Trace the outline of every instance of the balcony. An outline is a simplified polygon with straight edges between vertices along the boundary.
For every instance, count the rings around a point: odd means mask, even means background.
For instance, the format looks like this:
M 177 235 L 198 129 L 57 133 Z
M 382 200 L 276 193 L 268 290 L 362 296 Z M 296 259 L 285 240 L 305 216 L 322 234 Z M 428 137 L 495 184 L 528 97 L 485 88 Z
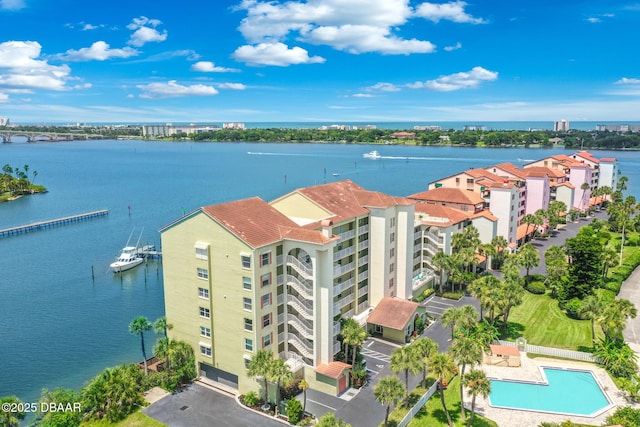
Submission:
M 368 300 L 359 304 L 357 308 L 358 309 L 358 313 L 361 313 L 365 311 L 369 308 L 369 304 Z
M 277 295 L 277 305 L 283 304 L 285 300 L 285 295 L 284 293 L 282 294 Z
M 303 356 L 309 359 L 313 359 L 313 346 L 310 342 L 303 338 L 301 338 L 296 335 L 292 333 L 287 333 L 287 340 L 289 344 L 294 346 Z
M 333 260 L 336 261 L 340 259 L 344 258 L 355 253 L 355 246 L 351 246 L 344 249 L 338 251 L 333 254 Z
M 350 311 L 345 312 L 342 316 L 345 318 L 350 318 L 354 316 L 355 312 L 355 310 L 353 309 L 348 310 Z
M 418 256 L 413 259 L 413 264 L 415 265 L 421 262 L 421 256 Z
M 303 359 L 300 355 L 293 353 L 287 355 L 287 352 L 282 352 L 278 355 L 280 359 L 284 359 L 289 366 L 292 372 L 296 372 L 304 367 L 305 363 Z
M 289 255 L 287 258 L 287 265 L 292 267 L 296 271 L 306 279 L 310 279 L 313 277 L 311 265 L 304 263 L 298 259 L 293 256 Z
M 292 295 L 287 295 L 287 304 L 292 307 L 305 318 L 311 320 L 313 319 L 313 303 L 309 301 L 303 302 L 298 299 Z
M 284 255 L 277 255 L 276 258 L 276 264 L 279 265 L 283 264 L 284 260 Z
M 346 281 L 339 284 L 334 285 L 334 289 L 333 293 L 334 295 L 338 295 L 342 293 L 345 290 L 351 287 L 355 284 L 355 280 L 354 278 L 350 278 L 350 279 Z
M 354 269 L 354 263 L 352 262 L 345 265 L 340 265 L 334 266 L 334 277 L 340 276 Z
M 358 260 L 358 264 L 361 265 L 367 264 L 369 259 L 368 255 L 367 255 L 360 257 Z
M 412 281 L 412 289 L 414 290 L 418 289 L 422 286 L 430 281 L 435 279 L 435 272 L 429 269 L 424 269 L 423 271 L 415 276 Z
M 359 282 L 363 280 L 368 279 L 369 275 L 368 269 L 358 274 L 357 279 L 358 283 Z
M 369 247 L 369 239 L 362 241 L 358 243 L 358 250 L 360 250 L 365 249 Z
M 341 346 L 340 342 L 335 342 L 333 346 L 333 354 L 334 356 L 341 351 Z
M 424 234 L 426 238 L 438 245 L 443 245 L 444 243 L 444 237 L 436 233 L 428 232 Z
M 341 331 L 341 327 L 340 322 L 334 322 L 333 327 L 333 335 L 334 337 L 338 335 L 339 335 L 340 331 Z
M 420 239 L 422 236 L 422 232 L 421 230 L 414 233 L 414 239 Z
M 365 286 L 358 288 L 357 292 L 359 297 L 368 293 L 369 287 L 370 286 L 366 285 Z
M 306 283 L 300 280 L 296 277 L 292 275 L 287 275 L 287 285 L 294 289 L 306 299 L 313 299 L 313 287 L 310 283 L 306 282 Z
M 359 227 L 358 228 L 358 235 L 360 235 L 368 232 L 369 230 L 369 225 L 367 224 Z
M 355 230 L 352 229 L 352 230 L 345 231 L 341 233 L 339 233 L 340 237 L 338 241 L 339 242 L 349 239 L 355 236 Z
M 290 325 L 300 333 L 304 338 L 308 339 L 313 340 L 314 336 L 313 330 L 312 323 L 299 318 L 291 314 L 287 314 L 287 324 Z
M 338 313 L 344 306 L 354 301 L 354 294 L 352 293 L 335 302 L 334 303 L 334 313 Z
M 422 249 L 422 245 L 420 244 L 416 244 L 418 245 L 414 245 L 413 252 L 418 252 Z

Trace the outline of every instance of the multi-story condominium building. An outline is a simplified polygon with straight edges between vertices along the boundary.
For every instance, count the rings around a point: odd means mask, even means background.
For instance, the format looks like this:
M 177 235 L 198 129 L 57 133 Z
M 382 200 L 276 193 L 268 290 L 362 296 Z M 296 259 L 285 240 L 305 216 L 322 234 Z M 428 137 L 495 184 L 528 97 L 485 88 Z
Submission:
M 495 174 L 502 178 L 506 178 L 516 186 L 518 190 L 518 223 L 521 219 L 526 213 L 527 209 L 526 207 L 527 197 L 526 175 L 514 164 L 506 162 L 485 168 L 486 170 Z
M 562 119 L 564 120 L 556 121 L 555 120 L 553 130 L 556 132 L 565 132 L 569 130 L 570 128 L 570 122 L 566 120 Z
M 548 168 L 532 167 L 533 168 L 524 169 L 523 172 L 526 177 L 527 198 L 525 214 L 532 214 L 541 209 L 546 210 L 549 205 L 551 194 L 551 188 Z
M 245 123 L 241 122 L 227 122 L 223 123 L 223 129 L 227 129 L 244 130 L 245 128 Z
M 174 325 L 169 336 L 191 343 L 195 351 L 200 375 L 243 392 L 258 389 L 258 382 L 246 375 L 247 364 L 258 349 L 267 349 L 286 361 L 294 372 L 302 373 L 313 388 L 336 394 L 348 387 L 347 365 L 332 360 L 340 348 L 337 338 L 340 330 L 339 319 L 365 314 L 383 298 L 395 296 L 406 300 L 411 297 L 414 236 L 414 209 L 412 201 L 365 190 L 349 180 L 296 190 L 268 204 L 259 197 L 200 208 L 161 229 L 164 263 L 165 300 L 167 320 Z
M 610 132 L 625 133 L 629 132 L 636 133 L 640 132 L 640 125 L 613 124 L 601 124 L 596 126 L 596 131 L 603 132 Z
M 485 201 L 478 193 L 457 188 L 439 187 L 426 191 L 407 196 L 407 198 L 426 204 L 435 204 L 445 206 L 466 212 L 476 213 L 485 210 Z
M 608 186 L 614 190 L 617 182 L 617 160 L 614 158 L 603 158 L 601 159 L 595 158 L 592 154 L 587 151 L 581 151 L 572 155 L 571 157 L 587 164 L 592 168 L 592 181 L 591 189 L 592 191 L 599 187 Z

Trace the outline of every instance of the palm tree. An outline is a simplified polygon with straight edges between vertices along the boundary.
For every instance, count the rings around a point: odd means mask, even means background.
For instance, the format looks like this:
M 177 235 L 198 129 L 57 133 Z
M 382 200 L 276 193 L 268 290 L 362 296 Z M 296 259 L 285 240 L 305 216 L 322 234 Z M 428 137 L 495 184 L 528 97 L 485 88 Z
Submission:
M 273 354 L 271 350 L 260 349 L 256 353 L 253 358 L 249 361 L 247 375 L 254 378 L 258 379 L 261 377 L 263 381 L 265 396 L 264 401 L 268 404 L 268 382 L 267 378 L 269 369 L 273 358 Z
M 151 330 L 153 326 L 152 325 L 147 318 L 143 316 L 139 316 L 132 321 L 129 325 L 129 332 L 136 335 L 140 335 L 144 366 L 145 375 L 149 374 L 148 373 L 147 358 L 145 349 L 144 336 L 144 332 Z
M 586 182 L 585 182 L 580 185 L 580 189 L 582 190 L 582 194 L 581 198 L 582 200 L 582 204 L 581 206 L 582 210 L 588 209 L 588 205 L 589 203 L 588 199 L 589 193 L 587 190 L 590 188 L 590 184 Z
M 530 232 L 530 228 L 531 226 L 535 226 L 539 220 L 539 218 L 535 215 L 530 213 L 523 216 L 520 223 L 523 224 L 527 224 L 527 227 L 525 237 L 525 241 L 528 237 Z
M 436 353 L 429 361 L 429 369 L 438 379 L 438 387 L 440 392 L 441 402 L 447 418 L 449 427 L 453 427 L 451 417 L 446 406 L 444 391 L 448 379 L 456 375 L 457 373 L 457 367 L 454 360 L 448 354 L 440 353 Z
M 430 338 L 426 337 L 421 337 L 414 341 L 411 345 L 418 356 L 422 364 L 422 368 L 423 372 L 422 382 L 423 386 L 426 386 L 426 382 L 427 362 L 432 355 L 438 351 L 438 345 L 435 341 Z
M 500 280 L 496 277 L 492 275 L 486 275 L 480 277 L 476 279 L 469 285 L 467 289 L 470 294 L 474 297 L 478 299 L 482 302 L 484 294 L 491 288 L 496 288 L 500 286 Z M 480 319 L 484 318 L 483 317 L 483 309 L 485 308 L 484 304 L 480 303 Z
M 355 330 L 360 329 L 360 325 L 352 317 L 343 321 L 340 334 L 342 335 L 343 340 L 345 357 L 344 362 L 348 364 L 349 346 L 351 344 L 350 339 L 356 336 Z
M 458 325 L 462 318 L 463 314 L 460 308 L 456 307 L 452 307 L 445 310 L 442 314 L 440 320 L 444 327 L 451 327 L 451 340 L 454 340 L 454 335 L 455 329 Z
M 5 427 L 17 427 L 20 425 L 20 421 L 24 419 L 27 413 L 23 411 L 11 411 L 2 409 L 4 410 L 0 410 L 0 426 Z M 15 405 L 19 408 L 24 406 L 23 402 L 15 396 L 8 396 L 0 398 L 0 403 L 4 409 L 5 404 Z
M 496 313 L 500 311 L 505 305 L 503 298 L 503 294 L 500 287 L 488 289 L 486 293 L 481 300 L 481 304 L 483 304 L 489 313 L 489 319 L 491 324 L 493 324 L 496 316 Z
M 480 370 L 473 370 L 464 376 L 464 381 L 467 388 L 467 394 L 472 397 L 471 410 L 471 415 L 467 422 L 467 427 L 471 427 L 475 413 L 475 405 L 476 397 L 479 395 L 486 398 L 490 394 L 491 388 L 491 384 L 484 371 Z
M 449 353 L 460 366 L 460 377 L 464 379 L 465 369 L 467 365 L 473 365 L 481 363 L 483 355 L 482 343 L 478 339 L 466 336 L 457 339 L 449 349 Z M 466 418 L 464 405 L 463 382 L 461 379 L 460 384 L 461 412 L 463 421 Z
M 402 371 L 404 372 L 405 390 L 408 394 L 409 387 L 408 380 L 409 372 L 416 374 L 422 369 L 423 363 L 419 353 L 415 351 L 413 345 L 398 347 L 391 355 L 389 367 L 393 373 L 397 373 Z
M 315 427 L 351 427 L 351 425 L 345 422 L 341 419 L 336 419 L 334 413 L 329 412 L 320 417 Z
M 388 376 L 381 379 L 378 384 L 374 388 L 374 396 L 381 404 L 386 406 L 386 411 L 384 425 L 386 427 L 388 426 L 388 419 L 391 405 L 395 405 L 404 397 L 405 393 L 404 387 L 398 378 L 394 376 Z
M 536 267 L 540 264 L 540 258 L 539 253 L 536 247 L 529 242 L 523 245 L 519 250 L 517 256 L 518 260 L 518 264 L 526 268 L 526 275 L 528 279 L 529 273 L 531 268 Z
M 352 320 L 353 324 L 350 323 L 349 327 L 342 330 L 344 342 L 350 344 L 352 347 L 352 366 L 355 366 L 357 353 L 357 348 L 362 346 L 368 335 L 366 330 L 362 327 L 353 319 L 350 319 L 344 323 Z
M 267 374 L 268 380 L 276 384 L 276 404 L 275 411 L 277 415 L 278 411 L 280 400 L 280 391 L 281 385 L 293 379 L 293 374 L 289 367 L 283 359 L 278 358 L 276 359 L 272 359 Z
M 616 339 L 621 335 L 628 318 L 635 318 L 637 315 L 637 309 L 630 301 L 623 299 L 617 299 L 607 305 L 605 309 L 601 312 L 599 320 L 602 329 L 606 336 L 611 339 Z
M 441 251 L 439 251 L 432 257 L 431 262 L 433 266 L 440 274 L 439 289 L 441 295 L 443 293 L 444 277 L 444 273 L 450 269 L 451 261 L 450 256 Z
M 582 302 L 579 314 L 582 318 L 590 319 L 591 323 L 591 330 L 592 342 L 595 342 L 595 322 L 599 317 L 603 311 L 604 305 L 603 300 L 597 295 L 589 295 Z
M 164 337 L 159 339 L 156 345 L 153 350 L 155 355 L 159 358 L 165 360 L 166 365 L 165 369 L 169 377 L 171 372 L 170 360 L 170 356 L 172 349 L 172 342 L 166 337 Z
M 303 379 L 299 382 L 298 386 L 303 392 L 303 417 L 306 410 L 306 402 L 307 398 L 306 393 L 307 390 L 310 386 L 308 382 Z
M 167 322 L 166 316 L 162 316 L 154 321 L 153 326 L 154 332 L 157 334 L 163 334 L 166 339 L 168 337 L 167 332 L 168 330 L 173 328 L 173 325 L 168 323 Z
M 504 260 L 504 256 L 505 250 L 508 246 L 508 242 L 503 236 L 499 235 L 494 237 L 490 244 L 496 248 L 496 262 L 498 269 L 501 265 Z

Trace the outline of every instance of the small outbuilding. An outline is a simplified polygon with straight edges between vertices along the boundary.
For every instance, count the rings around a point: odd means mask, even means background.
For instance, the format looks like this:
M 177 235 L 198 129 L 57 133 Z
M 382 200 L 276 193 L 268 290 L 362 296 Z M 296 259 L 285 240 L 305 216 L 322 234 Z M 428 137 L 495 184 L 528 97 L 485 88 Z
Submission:
M 415 302 L 405 300 L 397 298 L 385 297 L 379 303 L 371 313 L 367 319 L 367 330 L 370 335 L 380 337 L 387 340 L 403 344 L 409 342 L 416 328 L 418 319 L 421 318 L 421 322 L 424 322 L 425 309 Z
M 350 369 L 352 365 L 337 361 L 334 361 L 328 364 L 321 364 L 316 367 L 315 372 L 316 373 L 315 378 L 314 388 L 329 394 L 335 395 L 339 395 L 346 391 L 350 387 L 349 376 Z
M 512 367 L 521 367 L 521 359 L 520 352 L 517 347 L 498 345 L 490 345 L 490 350 L 489 354 L 486 354 L 484 358 L 484 363 L 490 365 Z

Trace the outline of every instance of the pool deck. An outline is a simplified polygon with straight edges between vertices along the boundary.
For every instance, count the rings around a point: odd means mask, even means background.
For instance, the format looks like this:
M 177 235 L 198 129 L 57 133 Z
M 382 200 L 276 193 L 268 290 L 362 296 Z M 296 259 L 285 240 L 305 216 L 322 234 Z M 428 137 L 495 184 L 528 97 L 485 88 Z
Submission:
M 488 377 L 493 378 L 530 381 L 543 381 L 539 366 L 588 370 L 593 372 L 611 401 L 617 406 L 628 406 L 629 404 L 605 371 L 594 364 L 576 361 L 569 361 L 539 357 L 532 359 L 528 358 L 525 353 L 521 353 L 522 366 L 518 368 L 512 367 L 502 367 L 486 365 L 482 366 Z M 586 417 L 563 415 L 539 412 L 496 408 L 489 405 L 489 400 L 478 396 L 476 403 L 476 412 L 494 421 L 501 427 L 538 427 L 542 421 L 559 423 L 568 419 L 574 422 L 588 424 L 596 426 L 603 425 L 605 419 L 615 411 L 615 406 L 595 417 Z M 465 390 L 465 406 L 469 408 L 471 399 L 466 396 Z

